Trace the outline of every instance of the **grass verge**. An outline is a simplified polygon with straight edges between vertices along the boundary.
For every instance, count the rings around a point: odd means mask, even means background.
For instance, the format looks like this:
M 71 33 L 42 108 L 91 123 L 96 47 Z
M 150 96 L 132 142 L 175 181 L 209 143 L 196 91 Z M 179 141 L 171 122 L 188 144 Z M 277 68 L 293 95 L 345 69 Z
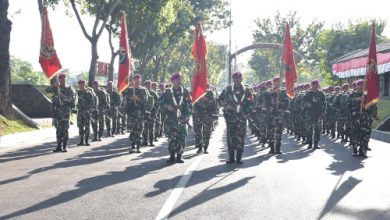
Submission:
M 0 117 L 0 136 L 16 133 L 29 131 L 36 130 L 36 129 L 30 127 L 25 124 L 21 121 L 15 120 L 9 120 L 4 117 L 1 114 Z

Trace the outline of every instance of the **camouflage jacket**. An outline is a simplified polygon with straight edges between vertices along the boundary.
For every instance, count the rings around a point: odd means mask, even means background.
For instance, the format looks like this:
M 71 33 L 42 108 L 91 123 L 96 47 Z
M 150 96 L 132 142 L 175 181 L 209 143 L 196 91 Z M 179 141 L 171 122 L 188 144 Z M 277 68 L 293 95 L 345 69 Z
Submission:
M 241 118 L 247 118 L 249 115 L 254 102 L 252 93 L 246 86 L 242 85 L 237 86 L 237 87 L 232 84 L 228 86 L 224 89 L 219 97 L 220 104 L 223 108 L 225 119 L 229 121 L 234 121 L 241 120 Z
M 110 107 L 110 100 L 108 95 L 106 91 L 102 89 L 98 88 L 100 89 L 94 90 L 94 91 L 98 99 L 98 109 L 99 111 L 103 111 L 109 109 Z
M 161 103 L 164 108 L 166 111 L 166 120 L 172 120 L 176 121 L 181 120 L 188 120 L 192 113 L 192 103 L 190 95 L 187 89 L 182 86 L 181 86 L 177 89 L 176 89 L 172 87 L 166 90 L 161 99 Z M 174 111 L 170 111 L 168 110 L 168 106 L 169 106 L 175 109 Z
M 282 89 L 278 92 L 273 89 L 271 89 L 266 93 L 265 100 L 265 107 L 267 108 L 268 112 L 271 117 L 274 116 L 284 114 L 282 113 L 288 109 L 289 99 L 287 95 L 286 90 Z
M 78 99 L 77 106 L 78 114 L 82 113 L 83 114 L 87 114 L 91 113 L 94 106 L 94 104 L 93 95 L 91 91 L 85 89 L 85 90 L 82 91 L 80 90 L 77 91 Z
M 60 117 L 60 118 L 69 116 L 75 103 L 75 94 L 72 88 L 70 87 L 62 86 L 57 87 L 59 88 L 51 87 L 46 88 L 46 92 L 53 93 L 52 98 L 53 118 L 55 118 Z M 61 98 L 59 94 L 63 94 L 61 95 L 65 96 Z
M 133 88 L 135 87 L 128 88 L 124 94 L 124 103 L 125 111 L 130 115 L 135 115 L 142 116 L 145 114 L 148 96 L 147 89 L 144 87 L 140 86 L 137 88 Z
M 120 94 L 116 91 L 115 90 L 111 91 L 107 90 L 107 94 L 109 95 L 110 99 L 110 107 L 111 109 L 115 109 L 118 110 L 120 106 L 121 102 L 121 98 Z
M 326 106 L 326 102 L 324 93 L 321 91 L 315 92 L 311 91 L 307 91 L 304 97 L 303 98 L 303 103 L 306 111 L 309 117 L 310 116 L 312 118 L 318 118 L 322 116 L 325 111 Z
M 211 120 L 211 117 L 215 114 L 217 106 L 216 100 L 214 94 L 211 90 L 207 90 L 207 91 L 204 97 L 201 98 L 195 103 L 193 107 L 193 111 L 194 117 L 197 117 L 202 120 Z

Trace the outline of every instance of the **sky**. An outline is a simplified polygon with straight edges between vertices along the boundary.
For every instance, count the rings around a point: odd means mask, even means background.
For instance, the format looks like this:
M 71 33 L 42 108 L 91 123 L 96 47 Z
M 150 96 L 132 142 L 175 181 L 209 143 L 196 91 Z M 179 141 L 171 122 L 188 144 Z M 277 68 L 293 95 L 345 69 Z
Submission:
M 369 19 L 373 18 L 385 20 L 389 26 L 384 30 L 384 35 L 390 38 L 390 17 L 389 12 L 390 4 L 390 0 L 372 0 L 368 1 L 358 0 L 280 0 L 265 1 L 257 0 L 231 0 L 233 26 L 232 29 L 232 50 L 239 49 L 252 43 L 252 33 L 255 28 L 254 20 L 257 18 L 261 19 L 274 16 L 278 10 L 283 16 L 287 15 L 290 11 L 296 11 L 299 18 L 304 26 L 308 25 L 312 20 L 324 21 L 327 28 L 336 23 L 347 23 L 349 19 L 353 20 L 360 19 Z M 67 68 L 72 72 L 88 71 L 91 57 L 90 44 L 83 35 L 76 18 L 71 10 L 68 11 L 70 15 L 67 15 L 65 7 L 61 5 L 54 10 L 49 9 L 49 18 L 53 34 L 55 46 L 63 68 Z M 34 70 L 40 71 L 41 69 L 38 62 L 41 30 L 37 1 L 35 0 L 10 0 L 9 16 L 13 24 L 11 34 L 10 53 L 18 58 L 30 62 L 33 66 Z M 229 31 L 227 29 L 213 32 L 214 33 L 206 33 L 206 41 L 213 41 L 220 44 L 228 45 L 229 39 Z M 109 62 L 110 56 L 107 33 L 103 31 L 103 35 L 99 41 L 99 60 L 105 62 Z M 85 20 L 87 32 L 91 32 L 93 19 L 84 15 L 81 19 Z M 239 61 L 246 62 L 247 56 L 239 56 Z

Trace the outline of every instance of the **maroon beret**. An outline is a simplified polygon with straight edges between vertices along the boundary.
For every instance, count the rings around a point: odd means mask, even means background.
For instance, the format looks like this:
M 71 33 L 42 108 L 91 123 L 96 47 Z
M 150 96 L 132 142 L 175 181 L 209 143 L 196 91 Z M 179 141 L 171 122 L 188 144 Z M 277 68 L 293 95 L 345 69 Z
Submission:
M 236 72 L 232 74 L 232 78 L 242 78 L 242 73 L 240 72 Z
M 171 81 L 178 79 L 181 79 L 181 73 L 179 72 L 174 73 L 171 77 Z
M 81 79 L 78 81 L 78 84 L 85 84 L 85 80 Z

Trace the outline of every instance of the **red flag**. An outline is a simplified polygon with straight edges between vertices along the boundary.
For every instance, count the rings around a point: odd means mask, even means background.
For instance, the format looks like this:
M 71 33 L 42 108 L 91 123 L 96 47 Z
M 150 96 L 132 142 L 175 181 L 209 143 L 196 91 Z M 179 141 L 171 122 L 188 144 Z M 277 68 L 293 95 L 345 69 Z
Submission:
M 129 45 L 127 29 L 126 16 L 123 12 L 121 19 L 121 32 L 120 39 L 119 60 L 118 81 L 117 87 L 119 93 L 121 93 L 128 87 L 129 83 L 129 77 L 131 69 L 131 64 L 130 59 L 131 61 Z
M 370 44 L 368 58 L 367 62 L 366 81 L 366 97 L 364 102 L 365 106 L 365 109 L 367 109 L 372 105 L 378 102 L 379 100 L 378 78 L 377 59 L 376 47 L 375 28 L 375 24 L 373 24 L 371 34 Z
M 192 84 L 192 97 L 193 103 L 196 103 L 199 99 L 200 98 L 206 94 L 206 92 L 208 84 L 207 77 L 206 56 L 207 52 L 205 39 L 203 35 L 202 29 L 200 23 L 197 23 L 196 27 L 195 32 L 196 35 L 194 44 L 192 50 L 192 54 L 196 61 L 195 68 L 193 75 Z
M 292 41 L 290 35 L 289 25 L 287 24 L 286 23 L 284 40 L 283 57 L 284 70 L 286 89 L 287 95 L 290 97 L 294 97 L 294 84 L 295 84 L 297 80 L 297 76 L 295 66 L 295 61 L 293 51 Z
M 39 62 L 44 72 L 47 76 L 50 79 L 54 77 L 59 71 L 62 67 L 58 57 L 57 56 L 56 51 L 54 47 L 54 42 L 48 16 L 47 8 L 45 7 L 44 6 L 41 16 L 42 27 L 41 38 L 41 46 L 40 51 Z

